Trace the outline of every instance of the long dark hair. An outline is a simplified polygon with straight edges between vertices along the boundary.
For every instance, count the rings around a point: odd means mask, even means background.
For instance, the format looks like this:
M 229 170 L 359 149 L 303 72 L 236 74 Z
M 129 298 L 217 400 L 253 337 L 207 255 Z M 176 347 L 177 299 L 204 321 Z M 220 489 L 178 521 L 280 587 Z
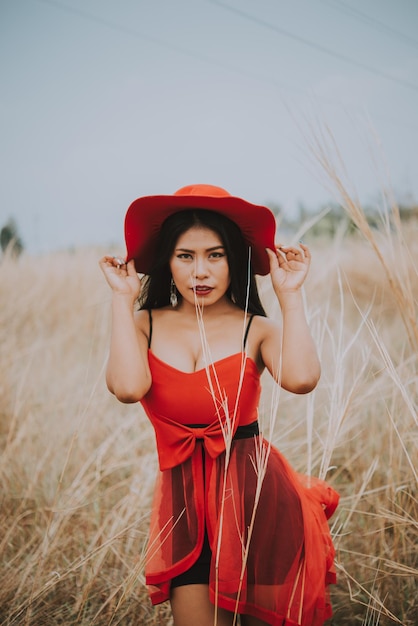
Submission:
M 230 276 L 230 285 L 226 295 L 234 303 L 243 310 L 247 308 L 249 313 L 266 316 L 265 312 L 260 300 L 252 266 L 249 262 L 249 248 L 243 237 L 240 228 L 230 219 L 219 213 L 201 209 L 181 210 L 167 218 L 163 223 L 160 230 L 156 248 L 158 252 L 149 275 L 144 277 L 139 304 L 141 309 L 152 309 L 167 306 L 170 302 L 170 289 L 171 275 L 169 263 L 179 237 L 193 226 L 202 226 L 210 229 L 218 234 L 226 251 Z

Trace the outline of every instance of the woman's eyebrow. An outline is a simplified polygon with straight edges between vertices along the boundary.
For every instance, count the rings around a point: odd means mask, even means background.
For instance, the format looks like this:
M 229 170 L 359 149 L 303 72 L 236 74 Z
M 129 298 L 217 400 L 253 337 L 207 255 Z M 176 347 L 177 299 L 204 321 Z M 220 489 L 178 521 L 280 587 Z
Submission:
M 207 252 L 210 252 L 221 249 L 224 250 L 224 246 L 222 245 L 218 245 L 206 249 Z M 176 248 L 176 251 L 186 252 L 191 253 L 195 251 L 196 250 L 179 247 L 180 248 Z

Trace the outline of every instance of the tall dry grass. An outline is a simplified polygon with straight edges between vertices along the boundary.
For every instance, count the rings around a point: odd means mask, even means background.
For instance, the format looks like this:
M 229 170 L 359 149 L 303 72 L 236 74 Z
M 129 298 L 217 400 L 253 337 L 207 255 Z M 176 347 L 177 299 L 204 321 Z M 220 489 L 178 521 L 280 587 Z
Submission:
M 108 347 L 110 295 L 97 266 L 100 250 L 81 250 L 75 253 L 58 253 L 41 257 L 3 258 L 0 267 L 1 316 L 0 421 L 1 538 L 0 613 L 3 625 L 170 625 L 168 606 L 153 609 L 148 601 L 143 574 L 149 511 L 157 465 L 152 429 L 139 406 L 121 405 L 106 390 L 103 376 Z M 338 585 L 333 589 L 334 625 L 414 625 L 418 622 L 417 577 L 417 507 L 418 303 L 418 223 L 401 224 L 393 205 L 385 212 L 381 230 L 369 231 L 363 223 L 361 209 L 356 202 L 360 235 L 348 238 L 342 231 L 333 241 L 312 242 L 314 262 L 306 288 L 308 313 L 321 355 L 323 371 L 319 387 L 306 398 L 281 392 L 276 420 L 269 421 L 274 388 L 266 376 L 261 409 L 264 430 L 298 470 L 327 478 L 342 494 L 341 504 L 331 523 L 337 550 Z M 261 280 L 261 290 L 272 315 L 279 315 L 266 281 Z

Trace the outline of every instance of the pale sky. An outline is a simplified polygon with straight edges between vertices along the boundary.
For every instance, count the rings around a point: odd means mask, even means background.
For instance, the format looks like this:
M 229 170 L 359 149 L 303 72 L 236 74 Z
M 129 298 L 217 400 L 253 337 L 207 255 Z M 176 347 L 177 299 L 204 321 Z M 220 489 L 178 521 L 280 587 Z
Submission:
M 289 216 L 294 215 L 300 202 L 315 212 L 331 198 L 326 179 L 309 148 L 309 141 L 328 127 L 335 139 L 349 179 L 363 202 L 375 201 L 383 185 L 390 183 L 399 199 L 418 197 L 418 0 L 0 0 L 0 47 L 1 81 L 0 106 L 0 226 L 14 216 L 28 252 L 37 252 L 82 245 L 123 243 L 123 219 L 130 201 L 141 195 L 171 193 L 184 185 L 201 182 L 219 185 L 255 203 L 278 203 Z

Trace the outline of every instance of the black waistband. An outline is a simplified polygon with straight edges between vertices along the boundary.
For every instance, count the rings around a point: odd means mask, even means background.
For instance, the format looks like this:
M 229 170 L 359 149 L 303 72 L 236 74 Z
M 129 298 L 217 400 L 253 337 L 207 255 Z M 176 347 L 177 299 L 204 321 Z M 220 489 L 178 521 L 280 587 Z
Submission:
M 248 438 L 259 435 L 259 425 L 257 420 L 247 425 L 238 426 L 238 427 L 233 438 L 235 440 L 243 439 Z M 208 426 L 207 424 L 188 424 L 187 426 L 191 428 L 204 428 Z

